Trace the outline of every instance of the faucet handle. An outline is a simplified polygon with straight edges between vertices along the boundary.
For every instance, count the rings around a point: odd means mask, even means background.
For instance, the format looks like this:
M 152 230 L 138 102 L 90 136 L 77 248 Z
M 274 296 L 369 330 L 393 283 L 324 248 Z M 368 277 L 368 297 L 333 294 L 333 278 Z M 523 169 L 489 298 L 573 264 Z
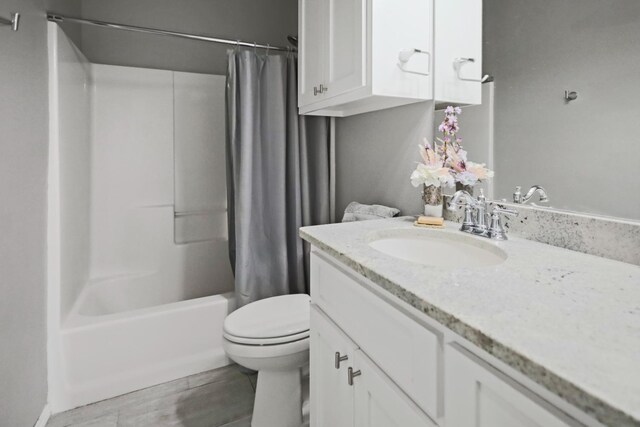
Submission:
M 495 206 L 492 212 L 492 216 L 494 215 L 503 214 L 509 216 L 513 216 L 517 217 L 519 214 L 519 212 L 515 210 L 511 209 L 503 208 L 499 206 Z
M 488 233 L 489 238 L 496 240 L 507 240 L 507 236 L 505 231 L 502 225 L 501 219 L 501 215 L 512 216 L 517 216 L 519 215 L 518 211 L 510 209 L 503 208 L 496 206 L 493 210 L 491 216 L 491 220 Z
M 457 207 L 464 206 L 469 206 L 474 207 L 478 204 L 477 200 L 472 197 L 468 192 L 463 190 L 459 190 L 453 195 L 448 203 L 448 209 L 452 211 Z M 464 200 L 464 203 L 461 202 Z

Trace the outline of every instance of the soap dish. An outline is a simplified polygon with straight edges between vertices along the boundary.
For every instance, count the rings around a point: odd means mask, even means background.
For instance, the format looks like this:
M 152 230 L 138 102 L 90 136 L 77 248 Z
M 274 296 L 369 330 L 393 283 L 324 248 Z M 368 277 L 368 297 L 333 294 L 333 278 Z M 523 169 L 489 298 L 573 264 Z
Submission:
M 414 224 L 414 226 L 424 228 L 438 229 L 442 229 L 445 228 L 445 225 L 433 225 L 421 224 L 417 222 L 419 221 L 415 221 Z

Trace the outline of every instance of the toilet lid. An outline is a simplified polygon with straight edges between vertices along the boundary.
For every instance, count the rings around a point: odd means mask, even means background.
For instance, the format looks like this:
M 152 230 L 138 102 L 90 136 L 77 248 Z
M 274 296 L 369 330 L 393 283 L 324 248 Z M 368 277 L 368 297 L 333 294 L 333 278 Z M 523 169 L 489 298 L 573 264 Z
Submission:
M 305 294 L 295 294 L 268 298 L 248 304 L 227 316 L 224 322 L 224 332 L 226 337 L 233 341 L 246 341 L 233 338 L 253 340 L 269 340 L 275 338 L 284 338 L 288 337 L 292 339 L 276 340 L 280 343 L 298 339 L 302 336 L 308 336 L 310 313 L 310 297 Z

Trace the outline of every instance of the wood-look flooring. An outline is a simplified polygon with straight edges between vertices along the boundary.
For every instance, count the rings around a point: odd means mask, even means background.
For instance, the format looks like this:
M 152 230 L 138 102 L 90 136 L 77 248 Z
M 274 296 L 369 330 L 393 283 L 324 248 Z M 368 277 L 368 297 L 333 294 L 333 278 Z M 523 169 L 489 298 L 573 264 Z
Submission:
M 175 426 L 190 427 L 249 427 L 252 413 L 256 381 L 256 375 L 249 375 L 242 372 L 236 364 L 226 367 L 198 374 L 130 393 L 54 415 L 47 423 L 46 427 L 153 427 Z

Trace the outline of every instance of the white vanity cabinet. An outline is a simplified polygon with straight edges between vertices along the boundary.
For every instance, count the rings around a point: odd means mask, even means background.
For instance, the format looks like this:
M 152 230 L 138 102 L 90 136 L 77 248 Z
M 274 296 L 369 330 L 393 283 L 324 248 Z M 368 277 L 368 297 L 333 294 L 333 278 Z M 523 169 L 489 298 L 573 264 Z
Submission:
M 490 426 L 526 427 L 534 426 L 555 427 L 579 426 L 578 423 L 533 393 L 459 345 L 453 343 L 446 348 L 446 382 L 445 380 L 447 425 L 475 427 Z
M 310 392 L 313 397 L 310 402 L 310 408 L 311 424 L 317 426 L 354 426 L 354 397 L 353 388 L 348 385 L 347 369 L 353 366 L 357 346 L 319 310 L 315 307 L 311 308 L 311 327 L 310 365 L 314 371 L 310 374 L 314 379 L 310 385 Z
M 419 409 L 417 405 L 402 392 L 341 330 L 318 309 L 314 307 L 311 312 L 312 331 L 311 336 L 311 409 L 311 425 L 337 427 L 345 426 L 370 427 L 380 426 L 389 427 L 427 427 L 436 425 Z
M 469 105 L 482 104 L 482 91 L 480 81 L 483 75 L 482 62 L 482 0 L 435 0 L 434 12 L 435 17 L 434 32 L 435 36 L 434 51 L 434 96 L 437 108 L 444 104 Z
M 432 59 L 433 55 L 433 1 L 428 0 L 299 0 L 299 114 L 335 116 L 345 116 L 433 99 Z M 419 50 L 403 63 L 398 62 L 401 50 Z
M 421 426 L 476 427 L 482 426 L 501 427 L 538 426 L 561 427 L 585 425 L 600 426 L 597 422 L 495 359 L 409 305 L 389 294 L 354 271 L 314 248 L 311 257 L 311 289 L 310 398 L 312 427 L 402 427 Z

